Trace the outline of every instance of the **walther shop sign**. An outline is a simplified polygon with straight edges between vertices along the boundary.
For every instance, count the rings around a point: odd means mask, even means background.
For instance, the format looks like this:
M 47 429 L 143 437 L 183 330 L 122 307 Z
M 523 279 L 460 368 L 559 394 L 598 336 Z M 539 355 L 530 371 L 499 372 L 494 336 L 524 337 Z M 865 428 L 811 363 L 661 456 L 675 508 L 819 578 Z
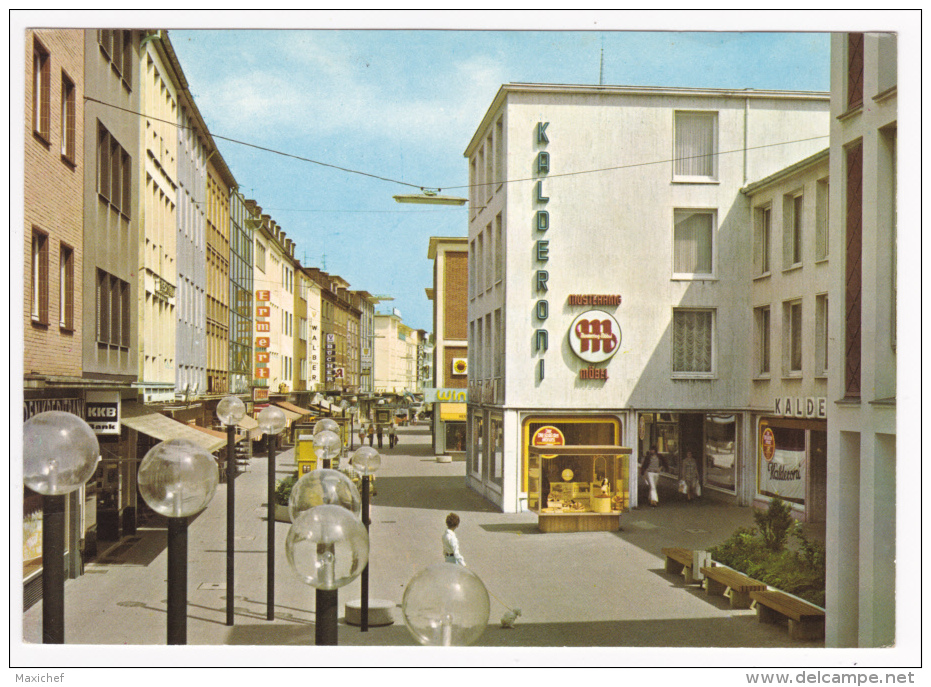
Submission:
M 116 391 L 87 391 L 85 405 L 85 421 L 97 435 L 120 435 L 120 393 Z

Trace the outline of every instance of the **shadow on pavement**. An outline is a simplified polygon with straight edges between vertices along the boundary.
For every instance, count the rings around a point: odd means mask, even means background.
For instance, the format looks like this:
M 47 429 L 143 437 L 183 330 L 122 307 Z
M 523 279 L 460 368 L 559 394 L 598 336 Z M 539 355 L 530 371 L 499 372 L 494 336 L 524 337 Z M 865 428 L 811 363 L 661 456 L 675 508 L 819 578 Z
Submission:
M 526 535 L 537 535 L 542 534 L 537 523 L 502 523 L 500 524 L 483 524 L 479 526 L 486 531 L 495 533 Z
M 466 487 L 463 482 L 463 477 L 459 475 L 427 477 L 420 476 L 408 477 L 388 477 L 378 476 L 377 481 L 377 496 L 372 502 L 378 506 L 438 510 L 453 510 L 467 512 L 498 512 L 494 505 Z

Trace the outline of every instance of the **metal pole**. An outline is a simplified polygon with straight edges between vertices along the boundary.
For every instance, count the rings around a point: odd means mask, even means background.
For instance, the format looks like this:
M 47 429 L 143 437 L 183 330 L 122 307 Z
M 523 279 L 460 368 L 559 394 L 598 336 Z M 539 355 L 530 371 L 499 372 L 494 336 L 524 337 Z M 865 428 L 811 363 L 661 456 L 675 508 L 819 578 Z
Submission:
M 361 574 L 361 632 L 367 632 L 369 628 L 369 564 L 367 563 Z M 370 505 L 370 478 L 368 474 L 364 474 L 362 480 L 362 521 L 368 532 L 370 524 L 369 503 Z
M 227 430 L 227 543 L 226 566 L 226 625 L 234 626 L 234 568 L 235 516 L 235 489 L 234 485 L 236 472 L 235 437 L 235 425 L 228 425 Z
M 42 550 L 43 570 L 42 574 L 43 598 L 43 644 L 64 644 L 64 560 L 65 538 L 65 495 L 43 495 L 43 522 Z
M 274 601 L 274 582 L 275 526 L 275 462 L 276 436 L 269 434 L 268 439 L 268 475 L 267 479 L 268 501 L 267 534 L 267 620 L 275 620 Z
M 168 521 L 168 575 L 167 644 L 172 645 L 186 645 L 187 568 L 188 546 L 188 521 L 186 517 L 178 518 L 170 517 Z
M 315 631 L 315 645 L 329 645 L 334 646 L 338 645 L 338 589 L 326 590 L 316 589 L 316 597 L 315 616 L 316 620 Z

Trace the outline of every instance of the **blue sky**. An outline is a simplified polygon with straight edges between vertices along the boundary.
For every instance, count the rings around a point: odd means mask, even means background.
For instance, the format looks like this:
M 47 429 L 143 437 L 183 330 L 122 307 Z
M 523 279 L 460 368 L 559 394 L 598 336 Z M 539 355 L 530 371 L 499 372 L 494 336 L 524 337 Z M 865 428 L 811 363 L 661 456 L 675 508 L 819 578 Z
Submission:
M 829 36 L 824 33 L 706 33 L 591 31 L 324 30 L 170 30 L 169 33 L 200 111 L 213 134 L 416 185 L 443 188 L 455 195 L 467 196 L 467 163 L 462 153 L 501 84 L 509 82 L 598 84 L 601 50 L 604 49 L 604 84 L 806 90 L 829 90 Z M 468 212 L 464 208 L 398 205 L 391 195 L 413 190 L 405 186 L 327 168 L 218 139 L 217 144 L 245 195 L 255 199 L 297 243 L 296 255 L 304 265 L 321 267 L 374 294 L 391 295 L 406 324 L 432 331 L 432 307 L 423 290 L 432 285 L 432 264 L 427 258 L 429 236 L 466 236 Z

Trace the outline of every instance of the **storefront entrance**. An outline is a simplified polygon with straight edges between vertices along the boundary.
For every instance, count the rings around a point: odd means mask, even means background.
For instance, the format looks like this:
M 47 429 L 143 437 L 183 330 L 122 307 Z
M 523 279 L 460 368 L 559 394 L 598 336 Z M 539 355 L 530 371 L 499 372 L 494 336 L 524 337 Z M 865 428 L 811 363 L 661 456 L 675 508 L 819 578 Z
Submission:
M 735 414 L 721 413 L 640 413 L 638 419 L 638 454 L 640 463 L 654 445 L 665 462 L 663 476 L 678 481 L 681 477 L 681 465 L 683 457 L 690 451 L 697 462 L 700 482 L 703 488 L 711 488 L 736 495 L 737 483 L 737 420 Z

